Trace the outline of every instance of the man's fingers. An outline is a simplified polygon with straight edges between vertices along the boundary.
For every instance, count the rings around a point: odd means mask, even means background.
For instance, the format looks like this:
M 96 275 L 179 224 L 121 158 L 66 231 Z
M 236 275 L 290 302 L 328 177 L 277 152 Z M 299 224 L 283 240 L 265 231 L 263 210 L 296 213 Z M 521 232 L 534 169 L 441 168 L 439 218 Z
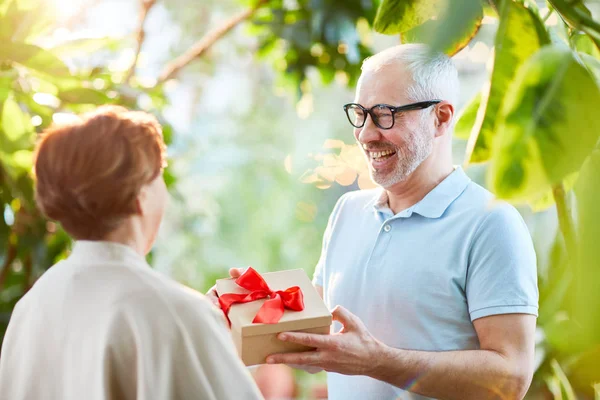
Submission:
M 287 342 L 291 342 L 307 346 L 309 347 L 324 348 L 329 346 L 331 340 L 331 336 L 327 335 L 306 333 L 296 332 L 285 332 L 278 335 L 278 339 Z
M 358 327 L 361 323 L 360 319 L 343 307 L 338 305 L 334 309 L 332 312 L 333 320 L 340 322 L 344 327 L 346 331 L 352 328 Z

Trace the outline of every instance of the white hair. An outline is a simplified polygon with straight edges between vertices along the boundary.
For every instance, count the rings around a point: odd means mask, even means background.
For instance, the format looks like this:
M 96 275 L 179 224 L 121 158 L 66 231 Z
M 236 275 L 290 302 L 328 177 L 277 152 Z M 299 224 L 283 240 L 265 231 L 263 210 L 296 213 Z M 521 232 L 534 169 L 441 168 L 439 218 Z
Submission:
M 409 101 L 414 102 L 433 100 L 446 100 L 456 107 L 459 95 L 459 86 L 458 73 L 451 59 L 443 53 L 434 52 L 427 46 L 423 44 L 402 44 L 387 49 L 364 60 L 362 67 L 362 71 L 377 71 L 385 66 L 399 64 L 405 67 L 410 74 L 412 81 L 405 94 Z

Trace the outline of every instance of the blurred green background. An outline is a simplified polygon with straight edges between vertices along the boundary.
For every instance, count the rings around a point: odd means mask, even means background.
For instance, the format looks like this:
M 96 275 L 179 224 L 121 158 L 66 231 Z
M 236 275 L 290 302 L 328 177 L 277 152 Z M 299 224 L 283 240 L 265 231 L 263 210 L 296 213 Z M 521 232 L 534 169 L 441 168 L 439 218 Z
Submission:
M 599 145 L 600 5 L 597 1 L 343 0 L 0 0 L 0 338 L 16 302 L 48 267 L 68 254 L 71 242 L 58 225 L 42 218 L 34 206 L 31 158 L 36 135 L 53 122 L 67 121 L 74 114 L 111 102 L 154 113 L 164 125 L 171 163 L 165 174 L 172 198 L 155 248 L 148 259 L 155 269 L 204 292 L 231 267 L 252 266 L 261 271 L 303 267 L 311 275 L 319 256 L 323 231 L 335 201 L 345 191 L 373 187 L 341 106 L 351 100 L 362 60 L 373 53 L 402 42 L 424 42 L 453 56 L 461 81 L 460 113 L 454 145 L 455 164 L 463 164 L 471 178 L 518 206 L 527 223 L 537 248 L 540 294 L 535 377 L 528 399 L 600 398 L 596 384 L 600 381 L 600 247 L 595 243 L 600 234 L 600 154 Z M 296 374 L 300 386 L 299 397 L 307 397 L 311 387 L 324 381 L 324 375 Z

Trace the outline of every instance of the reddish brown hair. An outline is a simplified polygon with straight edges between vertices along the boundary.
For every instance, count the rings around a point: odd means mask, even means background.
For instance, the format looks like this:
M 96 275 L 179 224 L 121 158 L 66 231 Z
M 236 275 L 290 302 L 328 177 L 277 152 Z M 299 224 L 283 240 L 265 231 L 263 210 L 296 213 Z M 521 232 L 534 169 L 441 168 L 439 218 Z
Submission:
M 91 113 L 82 115 L 76 122 L 49 127 L 42 135 L 35 152 L 36 200 L 42 212 L 49 218 L 59 221 L 67 232 L 76 239 L 99 240 L 118 227 L 123 220 L 136 212 L 136 199 L 142 186 L 157 178 L 165 165 L 166 152 L 160 124 L 152 115 L 115 106 L 104 106 Z

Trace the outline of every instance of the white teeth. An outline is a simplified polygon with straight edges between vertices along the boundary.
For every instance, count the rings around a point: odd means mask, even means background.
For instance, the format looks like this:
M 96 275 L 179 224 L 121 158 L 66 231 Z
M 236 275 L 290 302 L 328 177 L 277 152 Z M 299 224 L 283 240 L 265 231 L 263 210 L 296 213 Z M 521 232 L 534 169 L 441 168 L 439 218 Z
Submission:
M 370 154 L 373 159 L 377 159 L 394 153 L 394 151 L 390 150 L 385 150 L 387 151 L 375 152 L 370 152 Z

